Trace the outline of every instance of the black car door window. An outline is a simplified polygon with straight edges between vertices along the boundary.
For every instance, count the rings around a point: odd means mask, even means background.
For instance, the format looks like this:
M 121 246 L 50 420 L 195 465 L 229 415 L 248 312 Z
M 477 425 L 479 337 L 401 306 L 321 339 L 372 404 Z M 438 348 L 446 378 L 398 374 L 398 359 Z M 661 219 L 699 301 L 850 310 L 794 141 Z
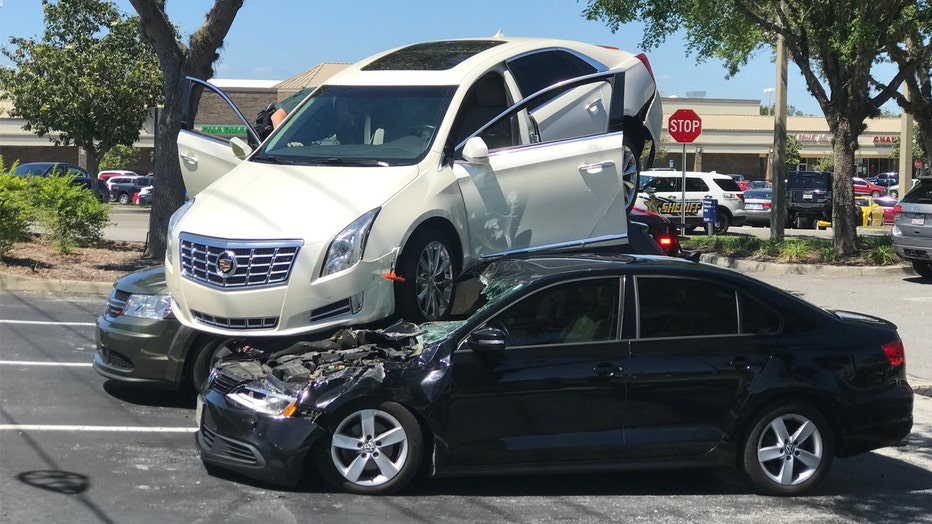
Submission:
M 651 277 L 640 276 L 636 280 L 639 322 L 639 338 L 653 338 L 737 334 L 739 330 L 737 297 L 734 289 L 709 281 L 687 278 Z
M 503 330 L 506 335 L 507 347 L 603 341 L 615 339 L 617 335 L 619 302 L 619 280 L 615 278 L 582 280 L 551 286 L 522 299 L 495 317 L 489 324 Z

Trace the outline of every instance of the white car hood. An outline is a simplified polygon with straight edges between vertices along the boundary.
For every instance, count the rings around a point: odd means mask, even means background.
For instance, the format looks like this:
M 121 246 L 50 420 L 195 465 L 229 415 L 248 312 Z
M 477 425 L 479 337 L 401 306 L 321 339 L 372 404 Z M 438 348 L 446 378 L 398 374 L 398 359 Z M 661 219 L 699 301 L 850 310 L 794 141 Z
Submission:
M 180 222 L 175 231 L 220 238 L 249 240 L 301 238 L 308 244 L 327 241 L 365 212 L 381 206 L 416 177 L 418 166 L 381 167 L 286 166 L 244 162 L 197 195 L 194 203 Z

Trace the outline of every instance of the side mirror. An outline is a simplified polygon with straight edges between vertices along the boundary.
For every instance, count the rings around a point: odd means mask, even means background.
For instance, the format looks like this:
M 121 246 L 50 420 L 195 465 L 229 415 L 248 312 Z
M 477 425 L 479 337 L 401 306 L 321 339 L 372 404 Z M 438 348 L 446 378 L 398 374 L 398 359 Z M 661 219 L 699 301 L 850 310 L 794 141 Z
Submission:
M 253 149 L 245 142 L 241 138 L 237 137 L 230 138 L 230 145 L 234 155 L 237 159 L 243 160 L 252 153 Z
M 496 328 L 486 327 L 470 334 L 466 339 L 466 343 L 469 348 L 481 353 L 488 351 L 497 351 L 505 348 L 505 333 L 501 330 Z
M 488 146 L 480 137 L 476 136 L 469 139 L 465 144 L 463 148 L 462 157 L 467 163 L 478 164 L 488 163 L 489 157 Z

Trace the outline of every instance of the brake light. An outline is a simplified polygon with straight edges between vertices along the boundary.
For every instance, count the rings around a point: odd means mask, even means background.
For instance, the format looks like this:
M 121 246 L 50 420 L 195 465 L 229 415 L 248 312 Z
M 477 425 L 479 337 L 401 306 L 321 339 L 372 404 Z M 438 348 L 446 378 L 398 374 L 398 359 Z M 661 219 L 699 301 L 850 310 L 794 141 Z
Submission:
M 883 344 L 882 349 L 884 354 L 890 363 L 892 367 L 899 367 L 905 364 L 905 353 L 904 346 L 901 339 L 897 339 L 897 340 Z
M 637 54 L 636 58 L 642 62 L 645 66 L 648 72 L 652 79 L 655 78 L 647 56 L 643 53 Z
M 761 206 L 765 209 L 771 208 L 772 206 L 772 202 L 763 202 Z
M 744 193 L 737 193 L 736 195 L 740 201 L 744 202 Z
M 674 238 L 667 236 L 662 236 L 657 239 L 658 244 L 663 248 L 673 246 L 674 242 Z
M 895 215 L 901 215 L 903 210 L 902 211 L 902 206 L 898 204 L 897 204 L 893 207 L 893 211 Z

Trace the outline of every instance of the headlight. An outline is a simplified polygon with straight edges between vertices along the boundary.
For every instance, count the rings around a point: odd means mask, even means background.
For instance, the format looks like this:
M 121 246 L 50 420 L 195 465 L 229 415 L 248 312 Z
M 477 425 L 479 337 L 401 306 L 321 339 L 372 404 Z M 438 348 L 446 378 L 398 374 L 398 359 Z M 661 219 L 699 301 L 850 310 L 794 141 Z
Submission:
M 173 259 L 173 238 L 176 236 L 174 230 L 184 215 L 194 203 L 195 199 L 192 198 L 180 206 L 171 216 L 168 224 L 166 244 L 166 256 L 169 263 L 171 263 Z
M 137 294 L 132 294 L 128 299 L 123 309 L 121 314 L 126 316 L 155 319 L 162 319 L 171 315 L 171 302 L 170 295 L 166 294 L 151 295 Z
M 282 416 L 286 409 L 297 401 L 297 396 L 275 391 L 270 388 L 264 388 L 261 384 L 255 383 L 242 386 L 235 389 L 226 395 L 228 399 L 237 404 L 251 410 L 275 416 Z
M 348 226 L 336 236 L 329 246 L 322 270 L 321 275 L 325 276 L 348 269 L 361 260 L 369 233 L 380 208 L 376 208 L 363 215 Z

